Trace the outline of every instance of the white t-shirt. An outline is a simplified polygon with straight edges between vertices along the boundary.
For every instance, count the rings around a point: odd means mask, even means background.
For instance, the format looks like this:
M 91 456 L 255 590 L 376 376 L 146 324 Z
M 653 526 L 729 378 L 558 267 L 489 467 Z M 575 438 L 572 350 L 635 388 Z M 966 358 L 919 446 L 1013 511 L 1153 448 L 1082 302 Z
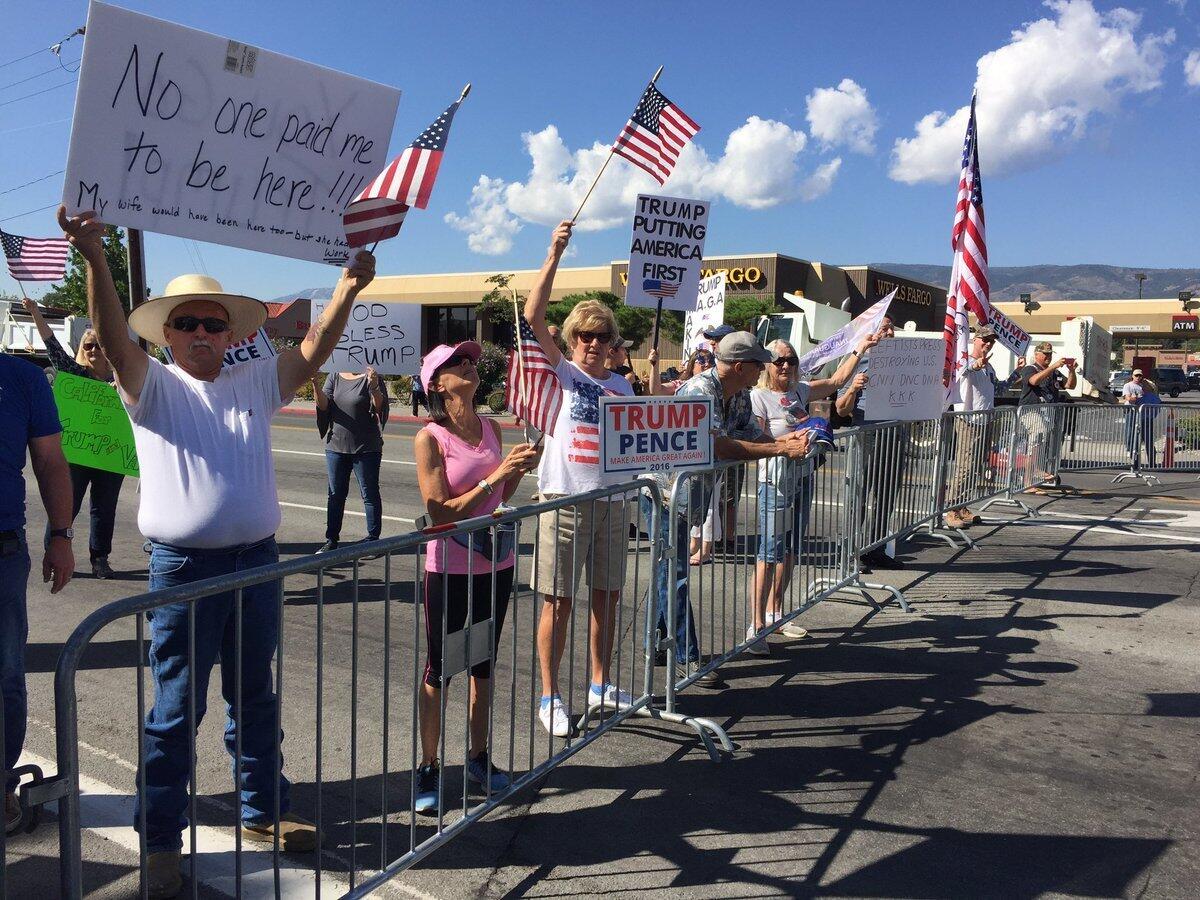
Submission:
M 799 381 L 790 391 L 786 392 L 757 388 L 751 390 L 751 405 L 754 416 L 764 420 L 767 432 L 773 438 L 779 438 L 791 432 L 804 415 L 798 416 L 788 409 L 795 404 L 800 404 L 806 407 L 811 393 L 811 388 L 808 382 Z M 783 458 L 773 458 L 758 461 L 759 482 L 777 481 L 784 473 L 788 461 Z
M 994 408 L 995 389 L 994 372 L 989 362 L 982 370 L 972 368 L 975 360 L 970 360 L 957 385 L 957 399 L 954 403 L 954 410 L 959 411 L 972 411 L 989 410 Z
M 1135 406 L 1140 404 L 1144 397 L 1144 390 L 1141 384 L 1134 381 L 1129 381 L 1123 387 L 1122 394 L 1128 404 Z
M 281 520 L 271 450 L 270 419 L 282 407 L 276 359 L 260 360 L 223 368 L 214 382 L 195 379 L 176 366 L 166 366 L 151 358 L 138 403 L 131 403 L 121 394 L 132 423 L 141 476 L 138 523 L 141 533 L 151 540 L 190 548 L 216 549 L 257 542 L 274 534 Z
M 624 377 L 611 372 L 603 381 L 591 378 L 563 356 L 555 370 L 563 391 L 562 403 L 556 422 L 554 436 L 547 435 L 538 473 L 539 490 L 543 495 L 556 494 L 568 495 L 586 492 L 626 480 L 619 475 L 601 476 L 599 442 L 599 397 L 604 396 L 633 396 L 633 388 Z

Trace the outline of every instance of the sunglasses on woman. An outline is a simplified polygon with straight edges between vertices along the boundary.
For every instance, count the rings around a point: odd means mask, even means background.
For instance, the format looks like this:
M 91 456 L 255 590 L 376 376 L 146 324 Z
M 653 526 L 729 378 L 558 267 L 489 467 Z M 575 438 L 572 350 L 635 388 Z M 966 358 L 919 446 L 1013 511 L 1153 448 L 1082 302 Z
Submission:
M 577 331 L 576 336 L 577 340 L 584 345 L 594 341 L 602 345 L 609 344 L 613 339 L 613 334 L 608 332 Z
M 795 356 L 779 356 L 774 362 L 775 365 L 780 366 L 787 365 L 793 368 L 798 366 L 799 359 Z
M 194 332 L 202 325 L 208 334 L 220 334 L 229 330 L 229 323 L 216 317 L 199 317 L 184 315 L 172 320 L 171 327 L 176 330 L 188 333 Z
M 97 342 L 85 342 L 82 346 L 82 350 L 89 352 L 97 350 L 99 346 Z
M 474 365 L 475 361 L 471 356 L 463 354 L 456 354 L 447 359 L 443 365 L 439 367 L 439 370 L 449 368 L 456 368 L 466 363 Z

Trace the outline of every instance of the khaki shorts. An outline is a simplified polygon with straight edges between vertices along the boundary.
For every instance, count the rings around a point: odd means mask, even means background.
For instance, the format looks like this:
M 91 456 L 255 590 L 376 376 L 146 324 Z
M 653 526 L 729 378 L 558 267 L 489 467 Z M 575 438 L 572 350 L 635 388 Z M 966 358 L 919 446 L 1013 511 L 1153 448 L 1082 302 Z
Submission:
M 596 501 L 545 512 L 539 516 L 538 560 L 536 589 L 543 594 L 565 597 L 577 596 L 581 573 L 586 572 L 588 586 L 594 590 L 619 591 L 623 588 L 626 571 L 628 535 L 627 502 L 621 498 L 608 502 Z M 542 495 L 541 500 L 558 500 L 563 495 Z

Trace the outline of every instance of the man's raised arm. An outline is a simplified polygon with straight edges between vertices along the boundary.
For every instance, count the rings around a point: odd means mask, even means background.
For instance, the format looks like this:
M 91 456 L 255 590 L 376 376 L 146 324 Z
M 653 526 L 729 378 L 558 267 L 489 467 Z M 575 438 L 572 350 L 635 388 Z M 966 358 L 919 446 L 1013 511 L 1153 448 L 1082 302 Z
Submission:
M 102 349 L 116 374 L 120 389 L 132 402 L 137 402 L 145 380 L 149 358 L 144 350 L 130 338 L 125 313 L 119 298 L 106 260 L 102 241 L 105 229 L 104 224 L 97 220 L 93 211 L 86 211 L 75 217 L 67 217 L 64 206 L 59 206 L 58 222 L 74 248 L 81 254 L 86 264 L 89 315 Z
M 312 378 L 333 352 L 344 331 L 353 303 L 360 291 L 372 281 L 375 275 L 375 257 L 370 253 L 361 249 L 356 255 L 351 267 L 344 269 L 330 302 L 311 326 L 300 345 L 286 350 L 277 357 L 277 366 L 281 398 L 285 400 L 291 397 L 300 386 Z

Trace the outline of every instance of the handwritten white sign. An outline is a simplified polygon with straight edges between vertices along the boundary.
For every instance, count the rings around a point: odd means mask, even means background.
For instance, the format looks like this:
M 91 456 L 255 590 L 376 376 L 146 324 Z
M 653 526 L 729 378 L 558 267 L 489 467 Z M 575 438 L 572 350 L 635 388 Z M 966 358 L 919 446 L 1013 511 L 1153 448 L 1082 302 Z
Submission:
M 400 91 L 225 38 L 93 1 L 90 6 L 63 195 L 68 214 L 94 209 L 104 222 L 341 266 L 350 256 L 341 219 L 343 207 L 384 167 Z
M 686 314 L 684 354 L 689 355 L 696 350 L 708 346 L 708 340 L 702 336 L 704 332 L 715 328 L 723 323 L 726 282 L 726 276 L 723 271 L 700 280 L 696 308 Z
M 601 467 L 604 474 L 635 472 L 660 472 L 708 466 L 713 462 L 712 398 L 694 397 L 624 397 L 606 396 L 599 398 Z
M 417 304 L 386 303 L 374 301 L 356 301 L 351 309 L 349 320 L 337 345 L 330 358 L 322 367 L 322 371 L 331 372 L 351 371 L 362 372 L 370 365 L 380 374 L 418 375 L 421 362 L 421 319 L 423 307 Z M 318 320 L 330 300 L 313 300 L 312 305 L 313 322 Z
M 625 302 L 629 306 L 655 308 L 660 300 L 664 309 L 688 312 L 696 307 L 709 205 L 706 201 L 646 195 L 639 195 L 635 206 Z
M 883 340 L 867 353 L 867 381 L 863 396 L 864 419 L 869 422 L 892 420 L 918 420 L 939 418 L 945 407 L 945 390 L 942 380 L 945 344 L 941 338 L 918 338 L 897 337 Z
M 227 348 L 223 361 L 223 366 L 230 367 L 246 362 L 257 360 L 274 358 L 278 355 L 264 328 L 260 328 L 256 333 L 247 338 L 232 344 Z M 160 348 L 168 364 L 174 363 L 173 356 L 168 347 L 164 346 Z

